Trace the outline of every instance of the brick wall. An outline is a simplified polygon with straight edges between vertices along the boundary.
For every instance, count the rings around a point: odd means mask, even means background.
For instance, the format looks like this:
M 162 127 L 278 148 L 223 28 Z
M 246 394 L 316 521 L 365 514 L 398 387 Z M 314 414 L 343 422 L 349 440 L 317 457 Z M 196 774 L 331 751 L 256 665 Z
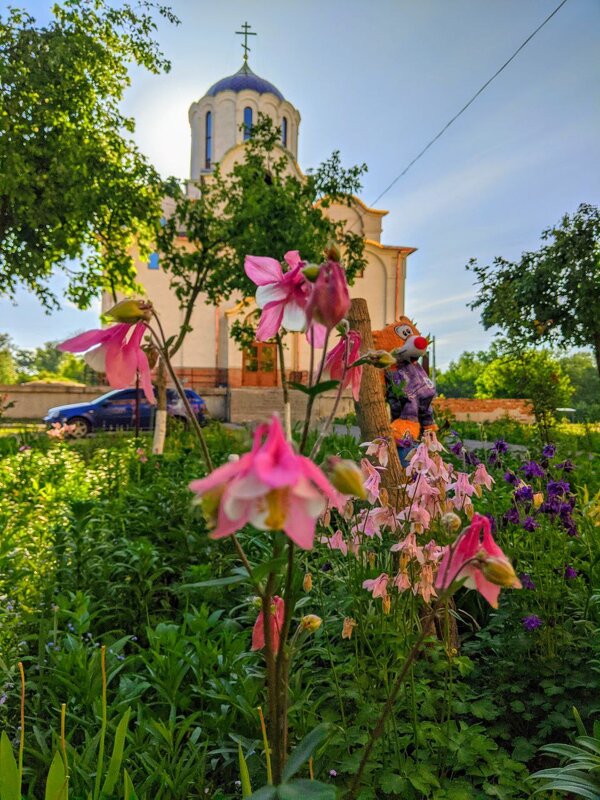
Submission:
M 522 399 L 487 399 L 483 400 L 466 398 L 437 398 L 434 402 L 434 408 L 441 413 L 446 413 L 451 415 L 458 421 L 489 422 L 503 419 L 507 417 L 523 423 L 531 423 L 535 421 L 529 401 Z

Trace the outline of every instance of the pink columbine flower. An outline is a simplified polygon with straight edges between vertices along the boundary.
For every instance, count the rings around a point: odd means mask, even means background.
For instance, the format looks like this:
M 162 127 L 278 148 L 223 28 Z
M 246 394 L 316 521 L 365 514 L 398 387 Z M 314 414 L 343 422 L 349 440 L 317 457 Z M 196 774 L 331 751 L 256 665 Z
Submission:
M 429 455 L 427 444 L 423 442 L 424 443 L 419 444 L 410 460 L 408 467 L 406 468 L 406 472 L 409 476 L 414 473 L 425 474 L 429 473 L 434 474 L 436 473 L 436 465 Z
M 495 481 L 489 473 L 488 473 L 484 464 L 480 462 L 477 466 L 473 475 L 472 482 L 475 485 L 480 485 L 484 486 L 491 491 L 492 485 Z
M 437 452 L 444 451 L 445 449 L 438 439 L 435 430 L 429 429 L 424 431 L 423 438 L 425 443 L 427 447 L 430 452 Z
M 274 654 L 278 653 L 280 641 L 280 635 L 284 620 L 285 606 L 284 600 L 278 596 L 272 597 L 272 604 L 269 616 L 270 628 L 271 648 Z M 265 648 L 265 637 L 264 614 L 261 608 L 253 629 L 251 650 L 255 651 Z
M 346 388 L 351 385 L 354 400 L 358 401 L 363 368 L 362 366 L 353 367 L 352 364 L 359 359 L 360 355 L 361 336 L 357 331 L 351 330 L 347 334 L 349 351 L 348 354 L 348 362 L 349 366 L 344 377 L 342 388 Z M 344 361 L 346 349 L 346 342 L 344 337 L 328 354 L 325 363 L 325 373 L 332 380 L 337 380 L 341 381 L 344 373 Z
M 281 530 L 302 549 L 312 549 L 316 520 L 326 509 L 328 502 L 340 508 L 344 500 L 316 465 L 309 459 L 296 453 L 286 439 L 278 417 L 274 416 L 270 424 L 260 425 L 255 432 L 252 450 L 237 461 L 222 465 L 205 478 L 191 482 L 189 488 L 201 497 L 204 512 L 215 526 L 210 536 L 217 539 L 231 535 L 249 523 L 260 530 Z
M 363 588 L 371 592 L 374 599 L 379 597 L 383 598 L 387 596 L 387 585 L 389 577 L 386 573 L 382 573 L 377 578 L 365 580 L 362 585 Z
M 348 545 L 344 539 L 341 531 L 337 530 L 331 537 L 321 537 L 319 541 L 323 544 L 326 544 L 329 549 L 341 551 L 343 555 L 347 555 L 348 551 Z
M 374 467 L 369 460 L 365 458 L 363 458 L 360 465 L 364 476 L 364 486 L 368 493 L 368 499 L 369 503 L 375 503 L 379 497 L 380 491 L 380 486 L 381 478 L 380 471 L 382 467 Z
M 306 312 L 309 325 L 315 322 L 319 323 L 329 330 L 337 326 L 348 313 L 351 303 L 345 271 L 337 261 L 330 260 L 320 266 L 316 280 L 312 286 Z
M 463 531 L 453 546 L 446 549 L 438 570 L 436 582 L 436 589 L 446 589 L 455 581 L 463 580 L 466 587 L 476 589 L 495 609 L 498 605 L 498 599 L 501 587 L 508 588 L 522 588 L 510 562 L 501 549 L 495 542 L 491 534 L 491 523 L 487 517 L 475 513 L 468 528 Z
M 76 353 L 85 352 L 84 360 L 96 371 L 105 373 L 110 386 L 121 389 L 131 386 L 135 381 L 138 369 L 146 398 L 151 405 L 156 402 L 152 385 L 150 369 L 146 354 L 141 348 L 141 342 L 148 328 L 143 320 L 135 323 L 120 322 L 104 329 L 91 330 L 67 340 L 57 346 L 58 350 Z
M 367 448 L 365 454 L 373 456 L 377 459 L 382 467 L 387 467 L 389 455 L 389 439 L 385 437 L 379 437 L 370 442 L 363 443 L 359 446 Z
M 282 326 L 288 331 L 301 331 L 306 327 L 307 321 L 306 311 L 311 287 L 301 271 L 305 264 L 301 259 L 298 251 L 290 251 L 285 254 L 284 259 L 290 269 L 284 273 L 280 263 L 274 258 L 247 255 L 244 264 L 246 274 L 258 287 L 256 294 L 256 303 L 262 312 L 256 335 L 257 341 L 266 341 L 274 337 Z

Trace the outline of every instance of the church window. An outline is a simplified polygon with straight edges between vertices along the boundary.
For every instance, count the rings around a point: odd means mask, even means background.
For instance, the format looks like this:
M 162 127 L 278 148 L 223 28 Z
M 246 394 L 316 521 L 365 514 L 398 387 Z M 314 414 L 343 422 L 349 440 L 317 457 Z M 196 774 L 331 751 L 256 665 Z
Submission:
M 212 112 L 208 111 L 206 115 L 205 124 L 205 168 L 210 170 L 212 155 Z
M 253 121 L 253 111 L 251 107 L 245 107 L 243 114 L 243 119 L 244 125 L 243 136 L 244 142 L 250 138 Z
M 284 116 L 282 119 L 282 124 L 281 128 L 282 136 L 282 143 L 284 147 L 287 147 L 288 133 L 288 122 L 287 117 Z
M 159 256 L 158 252 L 152 252 L 149 258 L 148 265 L 148 269 L 152 269 L 155 270 L 159 269 Z

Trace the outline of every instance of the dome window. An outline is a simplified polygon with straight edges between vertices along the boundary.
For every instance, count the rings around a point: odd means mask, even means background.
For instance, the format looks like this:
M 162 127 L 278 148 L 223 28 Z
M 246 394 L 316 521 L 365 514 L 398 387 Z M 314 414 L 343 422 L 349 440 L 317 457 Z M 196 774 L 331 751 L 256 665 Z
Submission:
M 208 110 L 205 120 L 205 169 L 211 169 L 212 149 L 212 112 Z
M 284 147 L 287 147 L 288 137 L 288 122 L 287 117 L 284 116 L 282 119 L 281 131 L 282 143 Z
M 245 107 L 243 114 L 243 122 L 244 126 L 243 133 L 243 139 L 244 141 L 248 140 L 251 136 L 251 132 L 253 123 L 253 111 L 251 107 Z

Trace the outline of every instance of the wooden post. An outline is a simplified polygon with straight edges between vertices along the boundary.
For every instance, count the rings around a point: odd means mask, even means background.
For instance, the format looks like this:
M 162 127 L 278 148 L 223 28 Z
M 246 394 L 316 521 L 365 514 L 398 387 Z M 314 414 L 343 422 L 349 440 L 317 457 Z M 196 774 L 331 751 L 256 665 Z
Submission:
M 366 364 L 363 369 L 359 400 L 354 404 L 362 441 L 371 441 L 378 437 L 391 437 L 389 414 L 385 397 L 381 370 Z M 370 317 L 366 300 L 356 297 L 352 301 L 350 311 L 347 318 L 351 329 L 356 330 L 361 336 L 361 355 L 374 347 Z M 387 467 L 382 473 L 382 485 L 389 491 L 391 504 L 396 505 L 399 485 L 405 481 L 404 472 L 401 467 L 396 447 L 392 444 L 389 449 L 389 458 Z

